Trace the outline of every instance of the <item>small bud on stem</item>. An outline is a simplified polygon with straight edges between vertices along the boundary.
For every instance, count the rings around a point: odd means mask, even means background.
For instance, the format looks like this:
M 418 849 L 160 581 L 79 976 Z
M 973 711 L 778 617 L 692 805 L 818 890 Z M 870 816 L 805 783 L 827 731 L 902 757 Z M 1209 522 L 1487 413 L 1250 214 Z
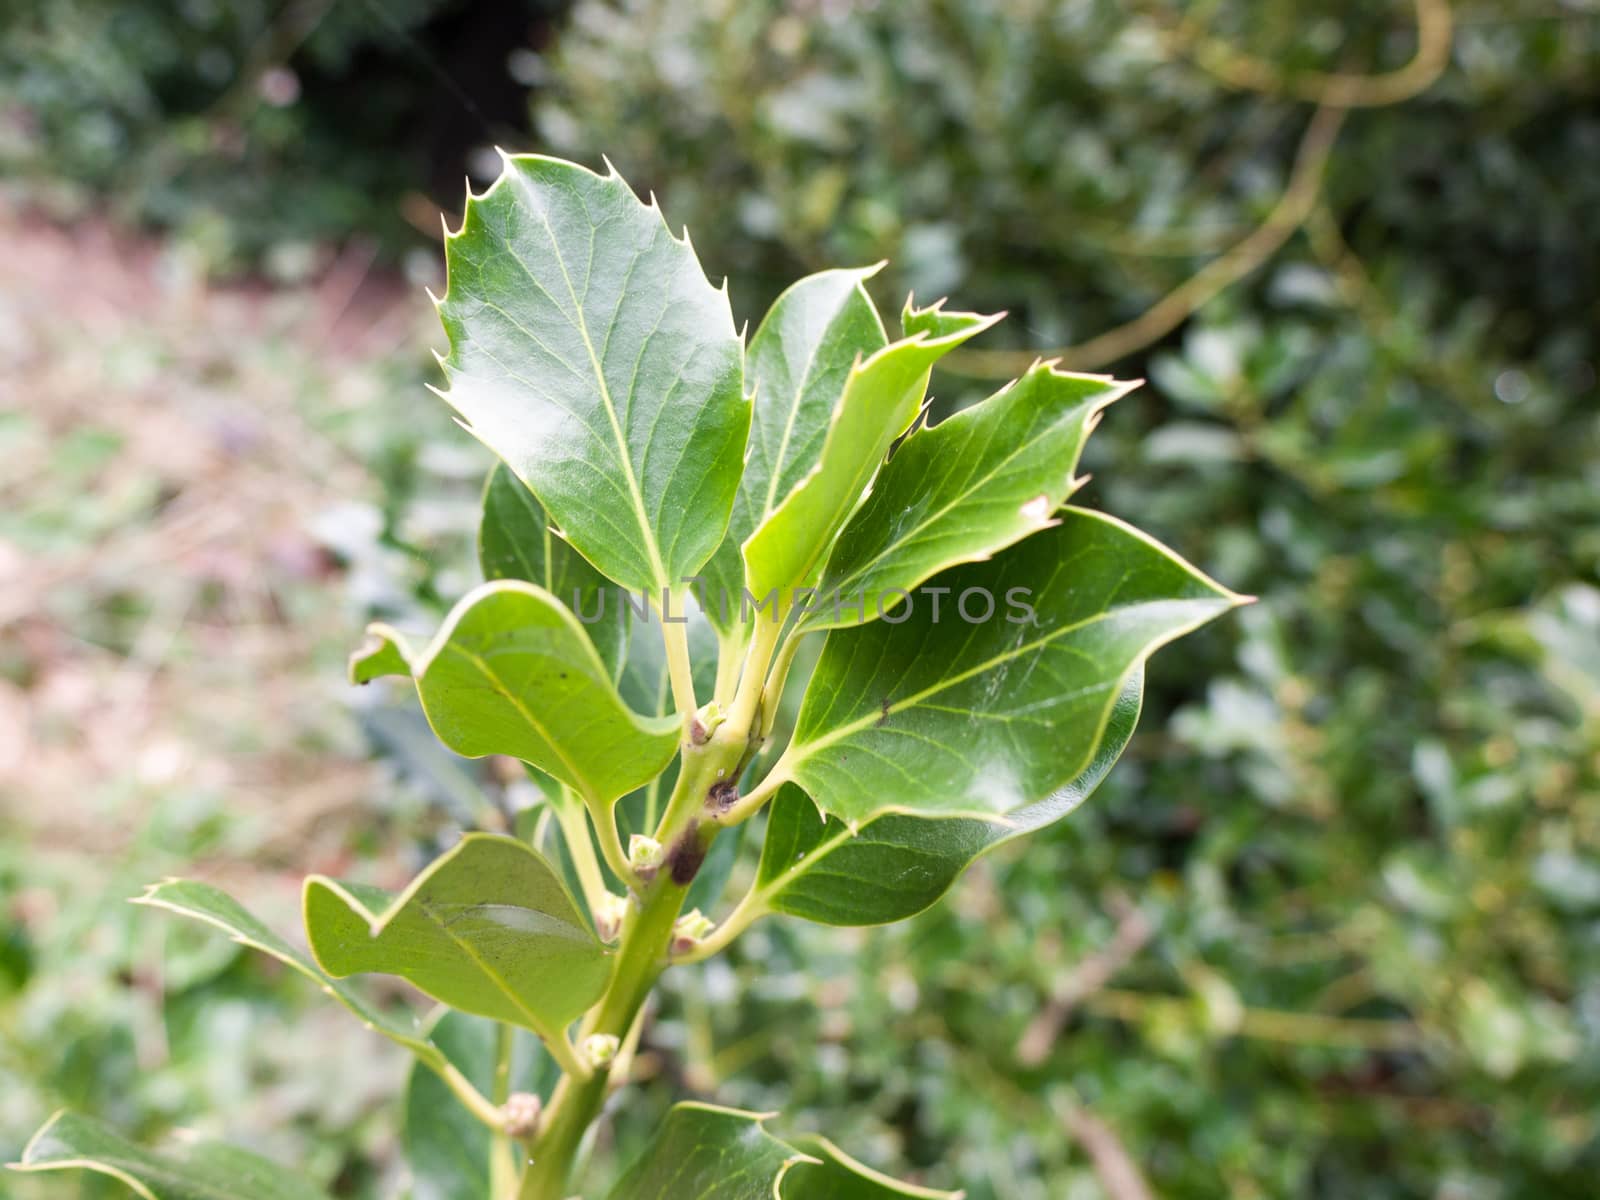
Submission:
M 606 1034 L 593 1034 L 585 1039 L 582 1046 L 583 1052 L 591 1066 L 597 1069 L 605 1067 L 613 1061 L 620 1047 L 620 1039 L 614 1035 Z
M 501 1109 L 504 1132 L 509 1136 L 521 1140 L 530 1139 L 536 1134 L 542 1111 L 542 1103 L 538 1094 L 518 1092 L 510 1095 Z

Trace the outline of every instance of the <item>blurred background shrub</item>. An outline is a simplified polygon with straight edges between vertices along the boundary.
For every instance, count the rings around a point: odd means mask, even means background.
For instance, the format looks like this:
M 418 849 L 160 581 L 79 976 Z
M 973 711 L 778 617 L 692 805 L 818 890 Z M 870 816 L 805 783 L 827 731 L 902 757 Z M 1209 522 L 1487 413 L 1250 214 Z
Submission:
M 437 271 L 437 211 L 458 211 L 460 173 L 488 181 L 493 143 L 615 164 L 681 224 L 751 321 L 801 271 L 890 259 L 874 287 L 891 312 L 910 290 L 1012 315 L 933 385 L 944 413 L 972 402 L 1041 355 L 1150 382 L 1111 411 L 1090 447 L 1085 502 L 1131 517 L 1261 604 L 1154 664 L 1146 728 L 1094 800 L 1063 825 L 991 858 L 930 913 L 900 927 L 851 933 L 768 922 L 723 961 L 673 976 L 643 1060 L 647 1082 L 615 1120 L 621 1154 L 685 1090 L 830 1130 L 872 1163 L 989 1198 L 1289 1196 L 1492 1200 L 1593 1195 L 1600 1148 L 1600 10 L 1591 0 L 1350 0 L 761 2 L 164 4 L 58 0 L 10 10 L 0 60 L 0 151 L 18 207 L 78 222 L 104 211 L 164 232 L 148 284 L 171 296 L 171 262 L 188 263 L 188 300 L 85 346 L 68 287 L 42 315 L 15 291 L 13 325 L 50 383 L 0 429 L 43 468 L 8 479 L 2 561 L 34 580 L 3 662 L 23 755 L 76 736 L 73 680 L 154 679 L 144 716 L 220 761 L 211 773 L 109 757 L 85 782 L 71 752 L 56 787 L 125 861 L 114 881 L 96 872 L 108 849 L 73 832 L 0 860 L 14 919 L 0 961 L 0 1149 L 65 1099 L 147 1130 L 194 1121 L 316 1165 L 342 1196 L 400 1194 L 383 1091 L 398 1067 L 378 1046 L 353 1045 L 376 1082 L 331 1095 L 304 1080 L 363 1077 L 283 1051 L 306 996 L 228 949 L 112 913 L 146 876 L 199 861 L 259 881 L 287 923 L 299 873 L 376 857 L 393 882 L 461 827 L 500 823 L 524 793 L 494 766 L 419 756 L 403 696 L 341 697 L 337 653 L 369 611 L 422 625 L 472 578 L 469 535 L 484 462 L 419 390 L 430 313 L 381 264 Z M 228 469 L 138 456 L 139 431 L 175 409 L 256 472 L 304 495 L 275 541 L 242 543 L 240 593 L 272 600 L 260 619 L 240 618 L 203 558 L 187 590 L 98 561 Z M 227 441 L 231 420 L 279 431 L 292 419 L 346 474 Z M 232 325 L 216 272 L 289 280 Z M 326 771 L 345 781 L 284 838 L 270 818 Z M 11 790 L 24 836 L 40 828 L 41 779 L 22 767 Z M 219 1088 L 278 1106 L 215 1110 Z M 260 659 L 228 672 L 244 629 Z

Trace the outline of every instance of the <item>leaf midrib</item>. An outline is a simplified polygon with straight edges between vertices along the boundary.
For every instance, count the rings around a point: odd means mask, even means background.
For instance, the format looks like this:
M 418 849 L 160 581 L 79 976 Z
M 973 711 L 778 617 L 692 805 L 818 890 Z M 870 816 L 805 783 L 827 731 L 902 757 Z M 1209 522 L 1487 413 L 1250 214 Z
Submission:
M 986 474 L 969 478 L 969 485 L 963 488 L 950 502 L 921 520 L 907 532 L 843 578 L 836 586 L 840 591 L 869 574 L 873 568 L 881 565 L 897 549 L 902 549 L 919 534 L 990 482 L 1021 455 L 1035 446 L 1060 427 L 1056 422 L 1051 422 L 1035 437 L 1020 445 L 998 462 Z M 1079 405 L 1068 411 L 1075 415 L 1083 405 Z
M 419 899 L 418 906 L 422 913 L 435 928 L 461 950 L 487 979 L 510 1001 L 514 1009 L 523 1014 L 532 1028 L 547 1037 L 554 1036 L 547 1027 L 546 1022 L 530 1009 L 506 979 L 488 965 L 479 955 L 473 946 L 452 931 L 448 923 L 437 917 L 426 902 Z
M 523 718 L 550 749 L 573 778 L 581 782 L 577 785 L 589 800 L 599 803 L 601 798 L 586 773 L 579 769 L 562 747 L 558 739 L 553 738 L 546 727 L 509 688 L 482 657 L 452 641 L 445 647 L 469 661 L 490 684 Z
M 1138 605 L 1127 605 L 1107 610 L 1064 626 L 1037 640 L 1023 643 L 1014 649 L 992 657 L 973 667 L 941 681 L 910 696 L 837 727 L 818 738 L 797 744 L 802 747 L 789 765 L 791 769 L 824 748 L 865 729 L 875 726 L 888 716 L 918 705 L 924 700 L 1027 653 L 1044 647 L 1056 640 L 1149 602 L 1142 602 Z M 1203 603 L 1203 600 L 1177 598 L 1176 603 Z M 1161 600 L 1156 603 L 1171 603 L 1171 600 Z
M 582 340 L 596 378 L 602 400 L 617 447 L 619 462 L 627 483 L 642 537 L 657 586 L 667 586 L 666 573 L 651 529 L 640 486 L 634 472 L 628 447 L 608 384 L 588 330 L 584 311 L 564 262 L 557 237 L 547 214 L 541 205 L 536 203 L 530 206 L 549 236 L 553 257 L 559 269 L 573 305 L 572 321 Z M 531 277 L 532 272 L 512 248 L 512 253 Z M 593 223 L 591 218 L 591 237 L 593 233 Z
M 776 493 L 783 470 L 784 460 L 801 405 L 801 401 L 823 345 L 837 322 L 843 308 L 839 308 L 827 321 L 823 334 L 813 345 L 808 355 L 798 383 L 795 388 L 784 428 L 770 474 L 767 491 L 760 520 L 764 520 L 773 510 L 776 500 Z

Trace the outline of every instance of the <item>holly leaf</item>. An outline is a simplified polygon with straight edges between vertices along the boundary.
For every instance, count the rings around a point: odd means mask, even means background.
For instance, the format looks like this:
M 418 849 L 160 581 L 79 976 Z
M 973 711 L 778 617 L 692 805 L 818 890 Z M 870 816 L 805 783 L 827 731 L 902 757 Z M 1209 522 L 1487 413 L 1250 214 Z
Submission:
M 1244 601 L 1144 535 L 1104 514 L 1067 508 L 1058 524 L 1004 551 L 990 563 L 960 566 L 937 577 L 943 596 L 924 590 L 883 621 L 830 633 L 799 713 L 795 735 L 773 772 L 775 780 L 798 782 L 823 811 L 855 829 L 886 813 L 1010 819 L 1009 814 L 1046 799 L 1090 768 L 1127 683 L 1155 649 Z
M 410 659 L 423 709 L 438 738 L 450 749 L 468 758 L 500 753 L 522 759 L 570 786 L 598 810 L 659 774 L 676 753 L 679 723 L 674 717 L 639 717 L 621 699 L 608 668 L 574 614 L 543 588 L 519 581 L 501 580 L 481 585 L 457 604 L 428 648 Z
M 821 454 L 825 434 L 853 366 L 888 344 L 882 322 L 863 284 L 881 269 L 882 263 L 868 268 L 823 271 L 798 281 L 777 298 L 750 341 L 745 372 L 754 392 L 749 448 L 726 539 L 706 570 L 708 615 L 724 632 L 736 625 L 744 575 L 741 545 L 815 465 Z
M 811 586 L 822 568 L 829 546 L 865 491 L 894 440 L 905 431 L 919 412 L 932 366 L 940 357 L 996 322 L 1000 316 L 944 313 L 935 331 L 919 327 L 909 337 L 884 347 L 851 367 L 824 437 L 822 449 L 814 466 L 743 544 L 746 573 L 752 593 L 760 599 L 777 588 L 780 614 L 789 608 L 792 589 Z M 937 305 L 923 313 L 940 313 Z
M 778 1184 L 795 1164 L 806 1159 L 805 1155 L 768 1134 L 761 1125 L 772 1114 L 759 1114 L 695 1103 L 681 1103 L 673 1106 L 646 1150 L 610 1193 L 610 1200 L 660 1200 L 664 1197 L 693 1197 L 697 1200 L 770 1200 L 779 1195 Z
M 784 784 L 773 801 L 751 903 L 760 909 L 836 926 L 880 925 L 909 918 L 936 903 L 977 857 L 1001 843 L 1045 827 L 1072 811 L 1089 796 L 1123 752 L 1136 726 L 1142 698 L 1142 672 L 1135 672 L 1117 702 L 1094 760 L 1082 774 L 1041 802 L 1007 814 L 1006 819 L 934 818 L 895 813 L 870 821 L 855 835 L 839 818 L 822 816 L 809 796 L 796 784 Z
M 448 290 L 437 306 L 450 342 L 444 397 L 465 423 L 534 493 L 574 547 L 608 577 L 627 589 L 659 591 L 700 570 L 723 539 L 741 470 L 751 412 L 742 385 L 743 346 L 734 326 L 726 290 L 711 287 L 687 238 L 673 238 L 654 202 L 642 204 L 614 169 L 602 176 L 569 162 L 532 155 L 505 158 L 502 174 L 484 195 L 469 198 L 461 228 L 447 237 Z
M 825 1139 L 809 1135 L 792 1141 L 778 1139 L 767 1132 L 763 1125 L 772 1115 L 683 1102 L 672 1109 L 644 1153 L 610 1193 L 610 1200 L 660 1200 L 664 1197 L 693 1197 L 697 1200 L 909 1200 L 961 1200 L 961 1194 L 930 1191 L 893 1181 L 853 1160 Z
M 356 1016 L 366 1027 L 403 1046 L 436 1069 L 445 1063 L 442 1055 L 410 1018 L 398 1019 L 375 1006 L 349 984 L 328 976 L 308 955 L 274 932 L 231 896 L 212 885 L 197 881 L 172 878 L 148 887 L 133 903 L 166 910 L 208 924 L 228 934 L 236 942 L 266 954 L 307 978 Z
M 598 1000 L 610 976 L 610 959 L 556 871 L 546 859 L 521 840 L 494 834 L 470 834 L 425 869 L 397 898 L 374 888 L 340 883 L 319 875 L 306 879 L 303 915 L 313 955 L 321 968 L 336 979 L 367 972 L 401 975 L 431 997 L 457 1009 L 530 1029 L 553 1045 L 564 1040 L 564 1027 Z
M 851 1158 L 826 1138 L 812 1134 L 784 1138 L 787 1143 L 808 1156 L 808 1160 L 796 1164 L 782 1182 L 780 1194 L 782 1200 L 963 1200 L 965 1193 L 942 1191 L 919 1187 L 891 1179 Z
M 841 532 L 817 590 L 821 601 L 807 611 L 799 628 L 813 630 L 871 621 L 923 582 L 955 564 L 986 560 L 998 551 L 1054 523 L 1054 514 L 1082 482 L 1075 473 L 1083 445 L 1105 407 L 1135 386 L 1102 377 L 1060 372 L 1043 362 L 988 399 L 904 440 L 877 476 L 870 494 Z
M 554 529 L 537 497 L 503 464 L 496 464 L 486 484 L 478 540 L 479 561 L 486 580 L 516 579 L 535 584 L 565 603 L 578 619 L 614 679 L 619 676 L 628 636 L 628 606 L 615 588 Z
M 38 1172 L 80 1169 L 115 1178 L 143 1200 L 327 1200 L 327 1194 L 294 1173 L 252 1153 L 215 1141 L 186 1142 L 159 1155 L 143 1149 L 103 1123 L 70 1111 L 56 1113 L 30 1140 L 12 1170 Z

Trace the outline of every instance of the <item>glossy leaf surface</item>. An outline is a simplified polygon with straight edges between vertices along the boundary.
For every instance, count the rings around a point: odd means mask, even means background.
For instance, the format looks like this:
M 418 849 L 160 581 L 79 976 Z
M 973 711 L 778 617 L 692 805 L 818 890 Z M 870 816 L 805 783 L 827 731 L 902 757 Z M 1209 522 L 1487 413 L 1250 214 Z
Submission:
M 951 591 L 942 598 L 918 595 L 900 623 L 883 621 L 830 633 L 799 716 L 795 736 L 777 768 L 780 777 L 798 782 L 825 812 L 856 828 L 887 812 L 999 818 L 1045 799 L 1084 773 L 1095 760 L 1120 695 L 1151 652 L 1241 601 L 1144 535 L 1105 515 L 1067 508 L 1058 526 L 1037 534 L 986 563 L 956 567 L 936 580 Z
M 611 1200 L 662 1200 L 667 1197 L 693 1197 L 697 1200 L 895 1200 L 960 1200 L 960 1193 L 935 1192 L 898 1183 L 856 1162 L 825 1139 L 809 1135 L 792 1142 L 775 1138 L 762 1125 L 771 1116 L 687 1102 L 674 1107 L 647 1149 L 609 1196 Z
M 750 418 L 742 382 L 742 347 L 724 291 L 711 287 L 687 239 L 674 238 L 654 205 L 642 204 L 616 172 L 601 176 L 569 162 L 534 156 L 507 157 L 500 179 L 483 195 L 469 199 L 461 229 L 447 238 L 448 290 L 438 309 L 452 348 L 443 365 L 450 386 L 444 396 L 469 428 L 532 489 L 564 534 L 601 572 L 626 588 L 658 591 L 699 570 L 722 540 L 739 478 Z
M 561 1037 L 564 1026 L 590 1006 L 602 992 L 611 972 L 609 958 L 551 863 L 523 842 L 499 835 L 470 834 L 433 863 L 398 896 L 313 875 L 305 884 L 305 922 L 313 953 L 323 969 L 337 978 L 372 971 L 403 976 L 430 996 L 457 1009 L 528 1028 L 548 1038 Z
M 1005 822 L 960 817 L 934 818 L 895 813 L 870 821 L 853 837 L 844 821 L 822 817 L 809 797 L 795 784 L 785 784 L 773 802 L 756 882 L 757 902 L 768 909 L 829 925 L 852 926 L 885 924 L 915 915 L 938 901 L 975 858 L 1003 841 L 1038 830 L 1068 814 L 1086 799 L 1122 754 L 1136 726 L 1142 696 L 1142 672 L 1137 672 L 1123 690 L 1093 761 L 1082 774 L 1041 802 L 1007 814 Z
M 876 477 L 871 493 L 840 534 L 818 588 L 820 598 L 838 596 L 855 607 L 823 602 L 806 615 L 802 628 L 814 629 L 872 620 L 908 591 L 953 565 L 982 560 L 1053 523 L 1056 512 L 1080 483 L 1075 470 L 1083 446 L 1101 411 L 1132 387 L 1103 377 L 1067 374 L 1040 363 L 1004 390 L 932 427 L 909 435 Z
M 767 1133 L 762 1127 L 763 1115 L 693 1103 L 676 1104 L 645 1151 L 610 1194 L 610 1200 L 661 1200 L 665 1197 L 694 1197 L 698 1200 L 771 1200 L 778 1195 L 777 1186 L 788 1170 L 805 1156 Z

